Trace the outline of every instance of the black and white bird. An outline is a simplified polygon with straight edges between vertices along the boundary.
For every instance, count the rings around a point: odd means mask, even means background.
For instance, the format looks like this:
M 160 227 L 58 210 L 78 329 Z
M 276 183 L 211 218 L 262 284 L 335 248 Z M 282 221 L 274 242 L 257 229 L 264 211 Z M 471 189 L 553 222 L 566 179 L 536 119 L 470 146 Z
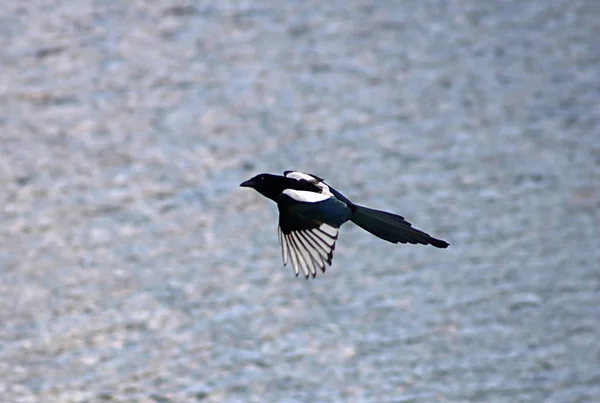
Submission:
M 276 202 L 280 213 L 278 230 L 279 240 L 282 250 L 284 267 L 291 260 L 296 277 L 301 269 L 306 278 L 315 277 L 319 270 L 324 273 L 327 265 L 331 265 L 340 226 L 349 220 L 363 229 L 380 238 L 393 243 L 404 243 L 430 245 L 439 248 L 447 248 L 449 243 L 435 238 L 424 232 L 415 228 L 401 216 L 394 214 L 357 205 L 316 176 L 296 171 L 285 171 L 283 176 L 264 173 L 256 176 L 240 184 L 240 186 L 253 188 L 264 196 Z

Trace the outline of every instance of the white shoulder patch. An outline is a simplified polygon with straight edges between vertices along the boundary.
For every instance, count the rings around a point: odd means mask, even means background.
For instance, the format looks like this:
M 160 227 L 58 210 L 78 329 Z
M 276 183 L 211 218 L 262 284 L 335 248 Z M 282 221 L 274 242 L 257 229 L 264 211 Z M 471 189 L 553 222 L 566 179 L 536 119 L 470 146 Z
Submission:
M 285 176 L 289 178 L 295 179 L 298 180 L 305 180 L 311 182 L 318 182 L 318 179 L 308 174 L 307 174 L 300 172 L 288 172 Z
M 319 179 L 311 175 L 302 172 L 292 171 L 285 174 L 286 177 L 298 180 L 305 180 L 312 183 L 320 189 L 322 193 L 329 196 L 334 196 L 330 191 L 329 186 L 327 185 Z
M 326 194 L 300 190 L 289 189 L 285 189 L 282 193 L 288 196 L 297 201 L 301 202 L 305 202 L 314 203 L 326 200 L 332 196 Z
M 329 187 L 323 182 L 318 182 L 320 183 L 316 183 L 315 185 L 320 188 L 322 193 L 329 196 L 333 196 L 333 195 L 330 191 Z

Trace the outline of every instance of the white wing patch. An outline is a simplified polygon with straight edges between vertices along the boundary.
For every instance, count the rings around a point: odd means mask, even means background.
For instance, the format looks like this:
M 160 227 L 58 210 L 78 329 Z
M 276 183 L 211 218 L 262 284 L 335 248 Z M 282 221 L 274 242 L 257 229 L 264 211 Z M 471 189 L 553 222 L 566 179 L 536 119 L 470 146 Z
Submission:
M 309 191 L 301 190 L 289 189 L 285 189 L 282 193 L 288 196 L 297 201 L 302 202 L 314 203 L 326 200 L 332 196 L 321 193 L 317 193 Z
M 304 230 L 294 231 L 288 234 L 284 234 L 278 226 L 278 233 L 280 242 L 282 249 L 284 267 L 291 260 L 295 274 L 299 276 L 300 269 L 306 278 L 310 276 L 315 277 L 319 269 L 324 273 L 326 270 L 326 265 L 331 265 L 336 241 L 339 233 L 338 229 L 323 222 L 320 227 L 309 230 Z
M 305 180 L 313 183 L 319 181 L 318 179 L 308 174 L 307 174 L 300 172 L 287 172 L 289 173 L 285 174 L 286 177 L 298 180 Z
M 321 193 L 329 196 L 333 196 L 329 189 L 328 185 L 327 185 L 321 180 L 309 174 L 293 171 L 291 171 L 283 174 L 287 177 L 298 180 L 305 180 L 313 184 L 321 189 Z

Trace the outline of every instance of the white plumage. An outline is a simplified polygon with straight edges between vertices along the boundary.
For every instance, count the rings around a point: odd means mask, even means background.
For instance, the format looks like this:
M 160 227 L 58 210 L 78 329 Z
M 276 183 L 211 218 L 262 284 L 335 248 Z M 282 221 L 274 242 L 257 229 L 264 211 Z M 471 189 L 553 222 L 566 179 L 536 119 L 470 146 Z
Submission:
M 286 177 L 298 180 L 305 180 L 313 184 L 320 189 L 321 189 L 321 193 L 330 196 L 334 196 L 330 191 L 329 186 L 322 181 L 318 178 L 308 174 L 300 172 L 295 171 L 291 171 L 284 174 Z
M 288 196 L 297 201 L 302 202 L 314 203 L 326 200 L 332 196 L 321 193 L 317 193 L 309 191 L 290 189 L 285 189 L 282 193 Z

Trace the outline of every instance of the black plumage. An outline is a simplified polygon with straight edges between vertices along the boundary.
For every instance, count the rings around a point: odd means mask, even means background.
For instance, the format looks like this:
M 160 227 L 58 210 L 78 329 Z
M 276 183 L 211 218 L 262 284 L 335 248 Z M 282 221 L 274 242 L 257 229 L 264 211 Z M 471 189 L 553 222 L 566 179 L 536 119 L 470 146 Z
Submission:
M 285 266 L 291 259 L 297 277 L 301 268 L 306 278 L 316 276 L 318 270 L 326 272 L 326 266 L 331 264 L 340 226 L 350 220 L 363 229 L 380 238 L 393 243 L 404 243 L 430 245 L 439 248 L 447 248 L 450 243 L 433 237 L 414 227 L 400 215 L 361 206 L 354 203 L 315 175 L 292 171 L 285 171 L 284 175 L 260 174 L 244 182 L 240 186 L 253 188 L 264 196 L 276 202 L 280 213 L 278 232 Z

